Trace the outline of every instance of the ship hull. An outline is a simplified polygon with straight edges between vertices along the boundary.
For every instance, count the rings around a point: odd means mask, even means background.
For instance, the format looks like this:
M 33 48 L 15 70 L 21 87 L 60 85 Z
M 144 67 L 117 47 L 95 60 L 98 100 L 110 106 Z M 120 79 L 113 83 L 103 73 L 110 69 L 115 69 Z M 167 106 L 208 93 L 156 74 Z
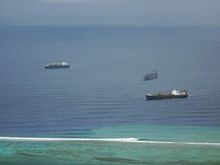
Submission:
M 189 95 L 163 95 L 157 96 L 149 95 L 145 95 L 147 100 L 155 100 L 170 99 L 185 98 L 189 97 L 187 96 Z
M 145 82 L 146 81 L 156 79 L 159 77 L 156 76 L 152 77 L 148 78 L 150 77 L 144 77 Z
M 67 69 L 71 66 L 45 66 L 45 69 Z

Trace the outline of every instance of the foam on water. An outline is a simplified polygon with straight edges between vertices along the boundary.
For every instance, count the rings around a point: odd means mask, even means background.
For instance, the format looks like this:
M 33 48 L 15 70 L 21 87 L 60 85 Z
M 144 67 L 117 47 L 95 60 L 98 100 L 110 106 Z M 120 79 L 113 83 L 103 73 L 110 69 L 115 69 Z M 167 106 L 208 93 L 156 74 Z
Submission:
M 135 142 L 139 140 L 135 138 L 42 138 L 38 137 L 40 138 L 32 137 L 0 137 L 0 140 L 13 141 L 98 141 L 115 142 Z
M 154 144 L 162 144 L 179 145 L 190 145 L 207 146 L 220 146 L 220 143 L 199 142 L 192 142 L 174 141 L 157 141 L 145 140 L 134 138 L 47 138 L 25 137 L 0 137 L 0 141 L 37 141 L 46 142 L 51 141 L 49 142 L 62 141 L 91 141 L 108 142 L 120 142 L 133 143 L 137 143 Z

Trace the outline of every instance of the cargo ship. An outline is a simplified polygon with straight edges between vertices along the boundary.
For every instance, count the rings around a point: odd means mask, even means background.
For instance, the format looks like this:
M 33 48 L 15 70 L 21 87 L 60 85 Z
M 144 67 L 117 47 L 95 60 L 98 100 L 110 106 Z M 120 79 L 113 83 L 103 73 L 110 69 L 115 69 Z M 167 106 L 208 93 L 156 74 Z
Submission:
M 188 96 L 187 90 L 171 90 L 173 91 L 165 92 L 161 92 L 153 94 L 147 94 L 145 95 L 147 100 L 153 100 L 166 99 L 181 98 L 187 98 Z
M 45 69 L 56 69 L 69 68 L 70 66 L 71 65 L 67 62 L 57 62 L 55 63 L 47 64 L 45 67 Z
M 157 79 L 158 77 L 158 75 L 157 71 L 152 71 L 154 72 L 148 73 L 143 76 L 144 80 L 148 80 Z

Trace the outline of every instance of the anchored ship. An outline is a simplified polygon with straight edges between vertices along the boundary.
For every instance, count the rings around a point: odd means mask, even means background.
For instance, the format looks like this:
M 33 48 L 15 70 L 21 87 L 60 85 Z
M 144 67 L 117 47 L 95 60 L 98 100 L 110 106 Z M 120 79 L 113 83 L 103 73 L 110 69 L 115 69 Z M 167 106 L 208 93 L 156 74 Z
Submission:
M 173 91 L 165 92 L 161 92 L 153 94 L 147 94 L 145 95 L 147 100 L 151 100 L 166 99 L 181 98 L 187 98 L 188 96 L 187 90 L 171 90 Z
M 145 74 L 143 77 L 144 77 L 144 81 L 145 80 L 157 79 L 158 78 L 158 74 L 157 71 L 153 71 L 153 72 Z
M 70 67 L 70 64 L 67 62 L 57 62 L 55 63 L 47 64 L 45 67 L 45 69 L 55 69 L 68 68 Z

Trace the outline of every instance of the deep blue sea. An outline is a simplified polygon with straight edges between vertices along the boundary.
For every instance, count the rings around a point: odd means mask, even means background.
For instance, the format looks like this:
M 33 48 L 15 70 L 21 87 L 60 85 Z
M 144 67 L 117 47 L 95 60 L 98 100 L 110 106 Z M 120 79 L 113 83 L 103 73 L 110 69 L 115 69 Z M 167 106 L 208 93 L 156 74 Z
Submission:
M 69 137 L 73 138 L 84 137 L 88 138 L 93 137 L 107 138 L 112 137 L 127 137 L 144 138 L 155 140 L 219 142 L 220 132 L 220 27 L 196 26 L 160 26 L 138 27 L 99 26 L 87 27 L 6 27 L 0 27 L 0 136 L 25 137 Z M 145 94 L 154 92 L 171 90 L 174 89 L 187 89 L 190 96 L 186 99 L 180 99 L 145 101 Z M 70 63 L 70 69 L 63 69 L 49 70 L 43 69 L 47 63 L 66 61 Z M 97 162 L 118 163 L 134 163 L 133 160 L 122 158 L 109 159 L 93 157 Z M 143 81 L 143 75 L 154 70 L 158 72 L 159 78 L 151 81 Z M 165 160 L 171 164 L 169 157 Z M 141 160 L 138 164 L 145 164 Z M 219 156 L 220 152 L 214 152 Z M 183 157 L 178 160 L 185 160 Z

